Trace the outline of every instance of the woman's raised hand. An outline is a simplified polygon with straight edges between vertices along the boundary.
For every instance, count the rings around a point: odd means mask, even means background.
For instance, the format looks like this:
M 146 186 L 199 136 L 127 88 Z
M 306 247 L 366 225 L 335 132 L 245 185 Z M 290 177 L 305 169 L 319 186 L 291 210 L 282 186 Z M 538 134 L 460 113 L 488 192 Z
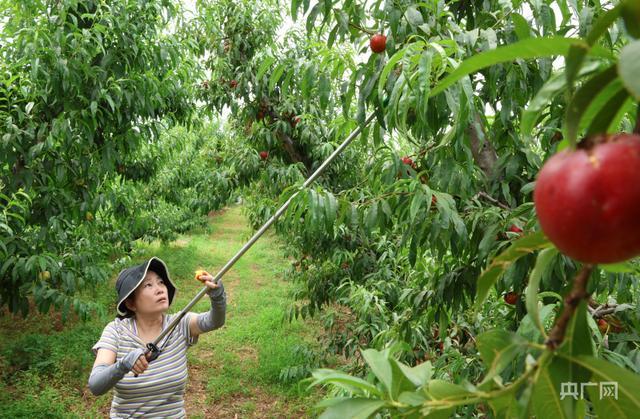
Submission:
M 214 283 L 214 277 L 209 274 L 208 272 L 202 270 L 198 270 L 197 272 L 196 270 L 196 279 L 198 280 L 211 289 L 216 289 L 220 287 L 220 283 Z

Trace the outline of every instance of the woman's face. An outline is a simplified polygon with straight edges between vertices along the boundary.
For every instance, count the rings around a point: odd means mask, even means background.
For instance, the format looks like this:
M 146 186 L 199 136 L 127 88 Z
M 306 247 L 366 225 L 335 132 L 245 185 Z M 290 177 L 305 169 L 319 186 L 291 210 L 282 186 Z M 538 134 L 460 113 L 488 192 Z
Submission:
M 137 314 L 149 314 L 162 313 L 169 309 L 169 301 L 168 290 L 162 278 L 152 271 L 147 271 L 145 278 L 134 291 L 133 296 L 133 301 L 127 301 L 127 306 Z

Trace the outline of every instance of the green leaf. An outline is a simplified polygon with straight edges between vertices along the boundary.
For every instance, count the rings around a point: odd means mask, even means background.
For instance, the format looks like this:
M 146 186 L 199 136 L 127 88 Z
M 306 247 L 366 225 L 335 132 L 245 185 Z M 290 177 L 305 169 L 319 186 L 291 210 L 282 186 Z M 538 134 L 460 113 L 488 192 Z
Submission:
M 422 188 L 415 189 L 416 190 L 411 203 L 410 210 L 410 220 L 413 221 L 421 207 L 426 198 L 425 194 L 423 192 Z M 402 170 L 406 170 L 403 166 Z
M 512 332 L 495 329 L 483 333 L 477 337 L 477 346 L 484 364 L 488 371 L 482 382 L 487 382 L 500 373 L 512 362 L 515 357 L 522 353 L 527 344 L 526 340 Z
M 532 132 L 541 112 L 552 100 L 556 95 L 566 87 L 566 78 L 561 74 L 556 74 L 549 79 L 537 93 L 535 97 L 530 102 L 525 111 L 523 112 L 520 125 L 520 131 L 524 137 L 530 137 Z
M 562 15 L 562 20 L 561 25 L 565 26 L 567 22 L 571 20 L 573 16 L 571 11 L 568 6 L 567 1 L 568 0 L 560 0 L 555 4 L 557 4 L 560 11 Z
M 417 365 L 413 367 L 410 367 L 402 363 L 398 363 L 399 366 L 406 378 L 412 382 L 416 386 L 421 386 L 427 383 L 429 379 L 433 376 L 434 371 L 431 362 L 427 361 Z
M 514 24 L 514 30 L 519 40 L 522 40 L 530 38 L 530 27 L 528 21 L 524 17 L 517 13 L 512 13 L 511 17 Z
M 587 43 L 591 46 L 595 44 L 600 37 L 607 32 L 608 28 L 615 22 L 620 15 L 622 9 L 621 5 L 617 5 L 617 6 L 607 12 L 599 17 L 595 22 L 586 38 Z
M 378 202 L 374 201 L 368 209 L 367 213 L 366 218 L 365 224 L 370 231 L 374 229 L 378 222 Z
M 291 5 L 291 11 L 290 9 L 292 20 L 295 22 L 297 18 L 297 12 L 300 5 L 300 0 L 292 0 Z
M 578 134 L 578 129 L 582 117 L 586 110 L 597 95 L 602 90 L 617 77 L 617 70 L 615 64 L 592 78 L 583 85 L 574 95 L 571 101 L 567 107 L 565 121 L 567 129 L 567 138 L 571 145 L 575 146 Z
M 330 49 L 331 48 L 335 42 L 338 30 L 340 29 L 340 23 L 337 23 L 330 32 L 328 37 L 327 40 L 327 45 Z
M 625 26 L 630 35 L 636 38 L 640 38 L 640 3 L 635 0 L 624 0 L 622 4 L 623 7 L 622 14 L 625 24 Z
M 268 91 L 271 92 L 274 90 L 276 84 L 277 84 L 281 77 L 285 69 L 285 67 L 283 64 L 279 64 L 271 75 L 269 80 Z
M 571 319 L 566 332 L 563 345 L 559 349 L 559 351 L 571 357 L 575 357 L 581 355 L 593 356 L 595 352 L 590 328 L 587 321 L 587 303 L 584 299 L 580 303 L 576 311 Z M 564 381 L 579 382 L 585 382 L 589 380 L 590 373 L 582 367 L 572 363 L 569 367 L 569 374 Z
M 640 74 L 640 41 L 633 41 L 625 46 L 620 53 L 618 65 L 619 74 L 626 89 L 636 100 L 640 100 L 640 77 L 637 76 Z
M 620 263 L 612 264 L 608 264 L 598 265 L 598 267 L 608 272 L 615 273 L 631 273 L 636 271 L 632 264 L 628 262 L 622 262 Z
M 389 392 L 393 389 L 392 379 L 393 375 L 389 358 L 388 350 L 383 351 L 381 352 L 372 348 L 362 351 L 362 356 L 380 382 L 386 387 Z
M 319 92 L 320 106 L 322 110 L 326 109 L 329 101 L 329 96 L 331 91 L 331 87 L 329 79 L 326 75 L 322 74 L 320 77 L 319 86 Z
M 114 113 L 116 108 L 112 98 L 111 97 L 108 93 L 104 95 L 105 100 L 106 99 L 110 106 L 112 110 L 113 112 L 114 110 Z
M 413 406 L 417 407 L 423 405 L 426 400 L 426 395 L 420 390 L 416 391 L 404 392 L 400 394 L 398 398 L 398 402 L 409 405 L 409 406 Z
M 566 64 L 565 67 L 565 77 L 567 82 L 568 88 L 570 93 L 572 93 L 577 73 L 580 69 L 588 52 L 588 45 L 575 45 L 570 47 L 565 59 Z
M 594 99 L 590 103 L 588 108 L 581 117 L 580 125 L 578 129 L 579 133 L 586 132 L 588 128 L 593 122 L 599 113 L 603 111 L 605 107 L 615 96 L 621 92 L 626 92 L 623 87 L 622 82 L 619 78 L 617 78 L 602 89 Z M 607 126 L 616 122 L 612 120 L 607 122 L 606 126 Z
M 418 235 L 414 232 L 415 233 L 411 236 L 411 240 L 409 248 L 409 256 L 408 254 L 410 266 L 413 267 L 415 266 L 417 259 L 418 245 L 419 239 Z
M 337 215 L 338 208 L 338 204 L 335 196 L 331 193 L 327 193 L 325 201 L 326 205 L 325 206 L 325 212 L 327 227 L 331 229 L 335 222 Z
M 391 208 L 389 204 L 386 200 L 382 200 L 381 202 L 380 200 L 380 206 L 384 214 L 387 216 L 388 220 L 392 220 L 393 218 L 393 213 Z
M 575 406 L 574 413 L 574 417 L 579 418 L 586 418 L 587 416 L 587 412 L 588 412 L 586 403 L 587 402 L 583 399 L 577 401 Z
M 357 393 L 361 391 L 365 391 L 373 395 L 379 396 L 383 396 L 383 393 L 374 385 L 360 378 L 349 375 L 342 372 L 330 369 L 317 369 L 312 372 L 314 380 L 309 386 L 310 388 L 317 385 L 330 383 L 351 392 Z
M 568 376 L 569 363 L 565 360 L 555 356 L 549 364 L 542 366 L 536 377 L 532 395 L 532 403 L 534 414 L 539 418 L 551 418 L 558 419 L 573 418 L 572 409 L 574 399 L 571 396 L 565 397 L 561 400 L 561 383 L 566 381 L 563 378 Z
M 422 14 L 417 10 L 415 6 L 409 6 L 406 10 L 405 15 L 408 22 L 413 26 L 419 26 L 423 24 L 424 20 Z
M 420 413 L 422 414 L 421 419 L 450 419 L 455 411 L 455 407 L 451 408 L 441 408 L 437 409 L 431 408 L 423 408 Z
M 586 136 L 591 136 L 597 134 L 606 133 L 610 132 L 611 128 L 612 122 L 616 120 L 615 116 L 622 107 L 629 97 L 628 91 L 622 88 L 620 88 L 615 95 L 608 100 L 592 120 L 587 130 Z
M 535 342 L 543 340 L 543 335 L 541 335 L 538 328 L 533 321 L 530 315 L 526 314 L 520 323 L 516 332 L 519 335 L 530 341 Z M 551 303 L 543 306 L 539 311 L 539 316 L 543 324 L 556 313 L 553 312 L 557 307 L 557 303 Z M 551 296 L 558 299 L 559 301 L 563 301 L 562 297 L 554 293 L 549 294 L 544 292 L 539 294 L 539 298 L 544 298 L 544 296 Z
M 383 68 L 378 81 L 378 97 L 381 99 L 385 97 L 384 94 L 385 86 L 387 82 L 390 72 L 394 69 L 397 64 L 404 56 L 410 48 L 409 46 L 396 52 L 389 60 Z
M 321 3 L 316 3 L 307 16 L 306 29 L 308 33 L 311 33 L 313 29 L 315 26 L 315 22 L 317 17 L 321 10 L 320 7 L 321 7 Z
M 369 77 L 366 83 L 360 92 L 360 97 L 364 99 L 369 98 L 375 87 L 379 76 L 381 71 L 384 67 L 384 60 L 377 60 L 377 67 L 374 71 Z
M 640 407 L 640 392 L 637 391 L 640 387 L 640 375 L 633 373 L 614 364 L 606 361 L 589 356 L 579 356 L 571 359 L 571 361 L 593 372 L 589 382 L 598 382 L 598 387 L 588 387 L 587 389 L 596 412 L 599 417 L 632 418 L 637 418 Z M 600 397 L 599 391 L 601 383 L 616 383 L 618 388 L 618 396 L 617 400 L 612 397 Z
M 471 57 L 465 60 L 450 74 L 437 85 L 431 92 L 430 97 L 434 96 L 441 92 L 465 76 L 486 67 L 494 65 L 499 63 L 511 61 L 518 59 L 527 59 L 562 55 L 566 55 L 570 47 L 574 45 L 581 45 L 586 48 L 587 47 L 584 41 L 580 39 L 567 38 L 561 37 L 551 37 L 547 38 L 531 38 L 492 50 L 486 51 Z
M 264 59 L 259 68 L 256 75 L 256 79 L 257 81 L 261 80 L 264 75 L 266 72 L 271 66 L 275 61 L 275 58 L 269 56 Z
M 466 397 L 472 394 L 461 386 L 454 384 L 450 382 L 438 379 L 429 381 L 425 391 L 432 399 L 439 400 L 454 400 Z
M 286 75 L 284 80 L 281 85 L 281 94 L 284 98 L 288 95 L 289 87 L 294 74 L 293 72 L 288 72 Z
M 395 401 L 401 393 L 408 392 L 416 390 L 416 385 L 410 380 L 406 377 L 398 361 L 392 358 L 389 359 L 390 363 L 392 372 L 392 380 L 391 382 L 392 386 L 390 392 L 390 398 Z
M 552 245 L 541 231 L 520 238 L 511 244 L 505 251 L 495 258 L 483 272 L 478 280 L 475 306 L 479 307 L 486 298 L 490 289 L 509 266 L 521 257 L 531 253 L 537 250 L 543 249 Z
M 518 418 L 522 417 L 521 407 L 519 405 L 513 393 L 510 392 L 506 394 L 502 394 L 498 397 L 492 398 L 486 401 L 491 407 L 493 411 L 496 418 Z
M 335 402 L 323 412 L 319 417 L 319 419 L 343 419 L 347 418 L 358 419 L 366 419 L 385 406 L 385 401 L 362 398 L 339 398 L 332 400 Z
M 430 51 L 425 51 L 421 54 L 418 66 L 418 82 L 422 90 L 422 94 L 418 97 L 417 112 L 422 115 L 426 115 L 428 108 L 430 89 L 430 81 L 432 68 L 433 56 Z
M 565 338 L 565 343 L 561 346 L 560 351 L 570 356 L 586 355 L 593 356 L 594 352 L 593 343 L 591 337 L 591 333 L 587 321 L 588 312 L 587 311 L 587 301 L 581 301 L 568 326 Z M 582 377 L 586 379 L 587 377 Z
M 609 26 L 613 24 L 620 14 L 621 8 L 619 5 L 597 18 L 586 38 L 587 45 L 583 46 L 575 46 L 571 47 L 566 59 L 566 66 L 565 70 L 567 82 L 571 92 L 573 89 L 573 85 L 576 77 L 589 50 L 607 30 Z
M 539 315 L 538 308 L 538 293 L 540 281 L 547 270 L 550 263 L 558 253 L 558 251 L 555 247 L 551 247 L 542 250 L 537 257 L 536 263 L 531 273 L 528 286 L 526 293 L 526 306 L 528 314 L 530 315 L 532 320 L 543 336 L 547 337 Z
M 335 17 L 340 29 L 344 32 L 348 32 L 349 28 L 349 17 L 347 13 L 342 10 L 336 10 L 335 13 Z
M 316 75 L 316 69 L 313 64 L 309 64 L 306 69 L 303 77 L 302 82 L 300 87 L 302 92 L 305 99 L 310 99 L 310 93 L 312 89 Z

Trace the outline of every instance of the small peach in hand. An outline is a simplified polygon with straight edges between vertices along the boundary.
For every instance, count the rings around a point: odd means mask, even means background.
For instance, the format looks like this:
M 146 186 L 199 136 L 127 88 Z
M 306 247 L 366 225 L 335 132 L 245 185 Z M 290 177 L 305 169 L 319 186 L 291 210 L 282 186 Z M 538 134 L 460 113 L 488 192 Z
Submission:
M 202 282 L 204 282 L 204 280 L 200 278 L 205 275 L 208 275 L 208 272 L 203 270 L 196 270 L 195 275 L 195 279 L 198 280 Z

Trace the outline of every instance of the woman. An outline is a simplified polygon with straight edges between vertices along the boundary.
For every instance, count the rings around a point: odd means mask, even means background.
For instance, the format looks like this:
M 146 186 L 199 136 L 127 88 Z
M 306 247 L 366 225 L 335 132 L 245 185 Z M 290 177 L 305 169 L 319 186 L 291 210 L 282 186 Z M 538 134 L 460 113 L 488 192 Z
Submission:
M 118 296 L 117 311 L 119 316 L 106 326 L 99 341 L 91 348 L 97 356 L 88 383 L 93 394 L 102 395 L 114 386 L 114 394 L 110 414 L 112 418 L 145 416 L 150 417 L 185 417 L 184 397 L 187 375 L 187 348 L 196 343 L 200 334 L 219 328 L 224 324 L 226 311 L 226 295 L 221 280 L 216 285 L 208 272 L 198 278 L 210 288 L 207 292 L 211 301 L 211 310 L 204 313 L 187 313 L 173 330 L 158 343 L 160 353 L 156 360 L 148 361 L 144 355 L 147 343 L 154 341 L 175 316 L 166 313 L 175 295 L 176 288 L 170 279 L 168 270 L 164 262 L 158 258 L 153 257 L 144 263 L 121 271 L 116 282 L 116 289 Z

